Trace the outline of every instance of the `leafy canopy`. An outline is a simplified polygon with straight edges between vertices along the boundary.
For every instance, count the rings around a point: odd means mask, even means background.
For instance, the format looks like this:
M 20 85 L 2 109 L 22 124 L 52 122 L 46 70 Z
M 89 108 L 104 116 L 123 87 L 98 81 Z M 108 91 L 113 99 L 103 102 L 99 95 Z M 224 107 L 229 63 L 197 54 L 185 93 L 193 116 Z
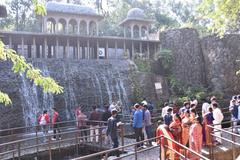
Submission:
M 223 36 L 224 33 L 237 29 L 238 29 L 238 24 L 240 9 L 240 0 L 203 0 L 199 7 L 200 10 L 203 14 L 203 18 L 207 19 L 209 20 L 209 24 L 208 27 L 213 33 L 217 33 L 218 35 Z
M 63 87 L 62 87 L 50 77 L 45 77 L 39 69 L 33 67 L 33 65 L 26 62 L 26 59 L 22 56 L 17 54 L 14 50 L 6 48 L 6 47 L 2 41 L 0 39 L 0 62 L 3 61 L 11 61 L 13 65 L 12 69 L 14 73 L 26 74 L 26 77 L 36 85 L 42 87 L 44 92 L 59 94 L 63 92 Z M 43 5 L 44 4 L 37 0 L 33 0 L 34 5 L 34 9 L 36 13 L 36 14 L 45 15 L 46 11 Z M 8 95 L 0 90 L 0 103 L 7 105 L 11 104 L 12 102 Z

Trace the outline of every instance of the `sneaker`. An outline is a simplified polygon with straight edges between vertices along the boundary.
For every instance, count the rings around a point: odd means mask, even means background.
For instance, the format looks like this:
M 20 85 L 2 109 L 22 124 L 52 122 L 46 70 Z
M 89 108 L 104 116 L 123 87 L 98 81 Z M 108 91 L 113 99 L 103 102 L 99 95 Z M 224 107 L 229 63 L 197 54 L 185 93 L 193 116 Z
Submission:
M 55 138 L 51 138 L 52 141 L 55 141 L 57 139 Z

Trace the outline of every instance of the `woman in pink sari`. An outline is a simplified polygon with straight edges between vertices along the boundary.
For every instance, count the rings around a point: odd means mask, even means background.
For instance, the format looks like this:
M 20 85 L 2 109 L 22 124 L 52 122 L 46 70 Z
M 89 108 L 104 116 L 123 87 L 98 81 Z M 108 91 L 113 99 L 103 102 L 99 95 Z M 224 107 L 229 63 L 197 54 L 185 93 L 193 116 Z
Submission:
M 189 139 L 190 149 L 191 149 L 200 154 L 201 154 L 202 144 L 202 132 L 201 119 L 200 117 L 196 117 L 194 122 L 195 123 L 191 125 L 190 130 L 190 135 Z M 190 160 L 200 160 L 200 158 L 194 154 L 192 153 L 190 153 Z

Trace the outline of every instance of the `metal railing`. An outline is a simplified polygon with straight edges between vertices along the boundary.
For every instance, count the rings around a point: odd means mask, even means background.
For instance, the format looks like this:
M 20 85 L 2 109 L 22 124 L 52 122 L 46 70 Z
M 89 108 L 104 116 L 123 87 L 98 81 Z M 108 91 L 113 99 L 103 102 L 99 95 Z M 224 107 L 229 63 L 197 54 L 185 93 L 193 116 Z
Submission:
M 236 150 L 236 146 L 240 146 L 240 143 L 236 142 L 236 138 L 239 138 L 240 140 L 240 135 L 235 133 L 234 134 L 234 129 L 236 129 L 240 128 L 240 126 L 233 126 L 234 122 L 240 122 L 240 120 L 234 120 L 236 121 L 231 121 L 223 122 L 219 124 L 208 125 L 209 128 L 211 128 L 211 132 L 210 135 L 212 140 L 214 140 L 214 137 L 222 140 L 226 142 L 231 143 L 232 154 L 232 158 L 235 159 L 236 159 L 237 154 Z M 228 124 L 229 122 L 231 125 L 231 131 L 229 131 L 225 129 L 221 129 L 216 127 L 216 125 Z M 212 159 L 214 160 L 214 145 L 210 145 L 209 149 L 210 159 Z M 231 140 L 227 138 L 223 138 L 225 137 L 215 135 L 214 133 L 215 133 L 218 132 L 225 133 L 227 136 L 231 137 Z
M 116 148 L 111 149 L 88 155 L 72 159 L 75 160 L 82 160 L 92 158 L 99 156 L 105 157 L 104 158 L 104 160 L 107 160 L 108 155 L 112 152 L 118 151 L 126 148 L 133 147 L 134 147 L 134 152 L 114 159 L 121 159 L 130 156 L 134 155 L 134 159 L 137 160 L 138 160 L 138 155 L 136 154 L 145 151 L 150 150 L 154 148 L 158 148 L 159 146 L 159 158 L 161 159 L 162 148 L 165 154 L 166 153 L 166 149 L 168 149 L 172 151 L 184 159 L 188 159 L 189 157 L 189 155 L 185 153 L 187 153 L 187 151 L 202 159 L 203 160 L 210 160 L 206 157 L 205 157 L 202 155 L 187 147 L 174 140 L 164 136 L 158 136 L 160 137 L 156 137 L 148 139 L 138 142 L 123 146 Z M 159 145 L 150 147 L 145 149 L 139 150 L 137 150 L 137 145 L 139 145 L 145 142 L 152 141 L 159 139 L 163 139 L 162 138 L 165 140 L 168 140 L 172 142 L 178 146 L 182 149 L 184 149 L 184 155 L 175 149 L 170 147 L 166 145 L 161 144 L 161 140 L 159 141 L 160 143 Z
M 9 142 L 0 144 L 0 147 L 2 151 L 0 153 L 0 159 L 11 159 L 9 158 L 15 159 L 16 157 L 19 159 L 23 156 L 27 155 L 28 154 L 36 154 L 37 159 L 38 157 L 40 152 L 43 151 L 48 151 L 49 159 L 50 160 L 52 160 L 52 149 L 58 149 L 60 154 L 61 147 L 65 147 L 66 143 L 77 146 L 76 147 L 77 156 L 79 151 L 78 147 L 80 144 L 80 140 L 83 140 L 84 142 L 89 142 L 88 140 L 84 141 L 84 139 L 90 139 L 88 138 L 99 136 L 99 141 L 98 145 L 102 148 L 103 148 L 103 141 L 102 137 L 103 137 L 102 129 L 106 129 L 106 126 L 102 126 L 104 127 L 99 127 L 87 129 L 82 129 L 80 130 L 76 128 L 74 130 L 61 132 L 62 133 L 56 133 L 55 136 L 57 137 L 59 136 L 64 137 L 60 140 L 51 140 L 51 138 L 55 134 L 49 134 L 45 136 L 41 136 L 37 134 L 33 137 Z M 90 130 L 94 130 L 95 129 L 99 129 L 99 134 L 92 135 L 92 136 L 88 133 L 87 132 L 87 136 L 80 136 L 81 132 L 85 131 L 90 132 Z M 117 132 L 120 132 L 121 138 L 121 145 L 124 145 L 124 141 L 123 137 L 124 133 L 123 127 Z M 27 150 L 30 149 L 34 150 L 34 152 L 25 153 L 21 153 Z M 46 142 L 42 142 L 40 141 L 45 138 L 48 140 Z

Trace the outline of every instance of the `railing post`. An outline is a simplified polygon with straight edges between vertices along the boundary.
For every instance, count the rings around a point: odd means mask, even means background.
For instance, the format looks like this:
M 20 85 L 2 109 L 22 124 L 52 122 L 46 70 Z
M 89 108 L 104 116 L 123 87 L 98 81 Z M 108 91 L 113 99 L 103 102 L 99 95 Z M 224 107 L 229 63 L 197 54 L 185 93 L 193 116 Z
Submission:
M 49 155 L 49 160 L 52 160 L 51 145 L 51 139 L 49 135 L 48 137 L 48 141 Z
M 79 143 L 77 133 L 75 133 L 76 146 L 76 148 L 77 156 L 79 154 L 78 149 L 78 141 Z
M 236 139 L 235 141 L 235 136 L 236 135 L 232 134 L 232 142 L 233 140 L 232 147 L 232 151 L 233 159 L 236 159 L 235 147 L 235 143 Z
M 162 155 L 161 148 L 162 150 L 161 145 L 161 136 L 159 141 L 156 139 L 156 142 L 159 142 L 159 156 L 159 160 L 161 160 L 161 155 L 162 157 L 161 153 Z
M 124 127 L 125 126 L 121 125 L 121 141 L 123 147 L 124 145 Z M 124 148 L 122 148 L 122 152 L 124 152 Z
M 137 145 L 135 143 L 134 148 L 134 150 L 135 160 L 137 160 Z
M 102 143 L 103 145 L 102 138 L 103 140 L 102 133 L 102 127 L 97 129 L 99 129 L 100 136 L 99 134 L 100 144 L 101 149 L 102 147 Z
M 20 160 L 21 153 L 20 150 L 20 142 L 18 142 L 18 160 Z
M 38 144 L 39 145 L 38 130 L 37 125 L 35 129 L 36 139 L 36 145 L 37 155 L 37 159 L 38 157 L 39 153 L 38 155 L 39 150 L 38 146 L 39 148 Z

